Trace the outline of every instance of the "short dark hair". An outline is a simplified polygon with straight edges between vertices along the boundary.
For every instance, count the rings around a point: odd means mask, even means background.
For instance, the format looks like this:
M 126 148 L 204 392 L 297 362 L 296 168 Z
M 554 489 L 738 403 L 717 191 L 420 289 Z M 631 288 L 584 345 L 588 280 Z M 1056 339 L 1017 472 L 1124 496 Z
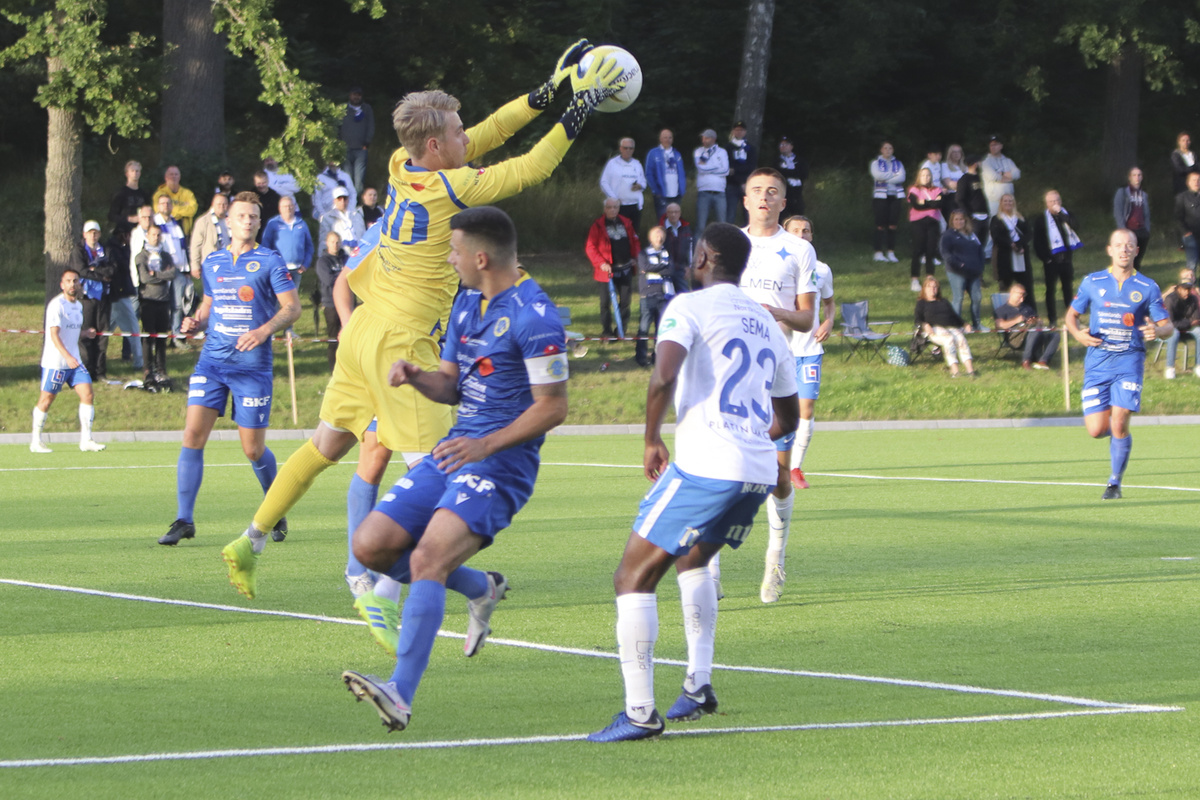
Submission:
M 981 162 L 982 161 L 982 157 L 978 155 L 968 155 L 964 160 L 964 164 L 968 167 L 972 166 Z
M 258 178 L 269 179 L 268 173 L 264 170 L 259 170 L 254 173 L 253 178 L 257 179 Z
M 747 181 L 751 178 L 762 176 L 769 176 L 776 180 L 786 189 L 787 183 L 782 174 L 776 169 L 769 167 L 758 168 L 751 172 L 747 177 Z
M 718 268 L 713 271 L 715 275 L 731 282 L 738 283 L 746 267 L 751 248 L 750 240 L 742 230 L 732 224 L 724 223 L 711 223 L 705 229 L 701 239 L 713 252 L 716 258 Z
M 77 277 L 81 275 L 80 271 L 76 268 L 72 266 L 66 266 L 63 270 L 64 276 L 68 272 L 76 273 Z M 60 280 L 61 282 L 61 275 Z
M 460 230 L 464 235 L 482 240 L 491 256 L 501 261 L 515 261 L 517 254 L 517 233 L 514 223 L 507 213 L 495 206 L 481 206 L 466 209 L 455 214 L 450 221 L 451 230 Z

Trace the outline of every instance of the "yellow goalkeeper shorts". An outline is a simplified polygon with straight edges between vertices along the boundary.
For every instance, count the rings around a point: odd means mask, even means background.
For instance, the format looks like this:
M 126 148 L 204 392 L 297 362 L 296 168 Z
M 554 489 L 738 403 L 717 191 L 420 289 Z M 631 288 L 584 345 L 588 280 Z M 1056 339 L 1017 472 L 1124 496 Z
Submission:
M 326 388 L 319 418 L 330 426 L 352 432 L 360 441 L 373 418 L 377 418 L 377 436 L 382 445 L 395 452 L 429 452 L 452 426 L 452 410 L 450 406 L 430 401 L 410 386 L 392 387 L 388 385 L 388 371 L 397 360 L 404 359 L 428 371 L 437 369 L 440 362 L 439 342 L 425 332 L 416 332 L 374 314 L 363 307 L 358 307 L 341 335 L 334 372 Z

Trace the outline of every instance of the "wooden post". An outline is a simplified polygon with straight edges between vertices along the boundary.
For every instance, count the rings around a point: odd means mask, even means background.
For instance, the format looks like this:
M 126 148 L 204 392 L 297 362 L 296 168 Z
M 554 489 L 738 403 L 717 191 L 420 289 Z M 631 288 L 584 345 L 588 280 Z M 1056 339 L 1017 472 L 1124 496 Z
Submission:
M 293 423 L 298 425 L 298 417 L 296 387 L 293 350 L 293 340 L 290 328 L 286 333 L 286 341 L 288 360 L 288 369 L 291 399 Z
M 1071 410 L 1069 368 L 1069 345 L 1070 339 L 1064 322 L 1061 332 L 1062 340 L 1062 372 L 1065 410 L 1069 412 Z

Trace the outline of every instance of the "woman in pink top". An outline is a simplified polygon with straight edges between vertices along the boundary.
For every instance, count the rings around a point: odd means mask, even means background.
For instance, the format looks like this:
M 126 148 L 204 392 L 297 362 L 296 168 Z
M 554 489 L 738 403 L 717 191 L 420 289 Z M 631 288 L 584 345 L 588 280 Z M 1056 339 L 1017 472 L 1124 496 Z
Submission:
M 941 230 L 941 199 L 942 189 L 933 183 L 931 170 L 923 168 L 917 172 L 916 182 L 908 189 L 907 198 L 910 205 L 909 217 L 913 248 L 911 267 L 911 290 L 918 293 L 921 289 L 920 278 L 920 265 L 923 258 L 927 275 L 933 275 Z

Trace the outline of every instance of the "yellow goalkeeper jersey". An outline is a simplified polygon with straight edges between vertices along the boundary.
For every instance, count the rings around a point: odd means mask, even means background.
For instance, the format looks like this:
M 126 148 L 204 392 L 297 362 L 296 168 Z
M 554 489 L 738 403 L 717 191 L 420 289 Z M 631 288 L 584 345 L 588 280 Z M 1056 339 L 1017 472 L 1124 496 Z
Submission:
M 429 336 L 440 325 L 444 328 L 459 280 L 447 260 L 450 249 L 450 218 L 462 209 L 492 203 L 546 179 L 559 164 L 571 144 L 559 123 L 549 133 L 526 154 L 486 168 L 463 167 L 456 169 L 432 171 L 413 166 L 403 146 L 392 154 L 389 169 L 390 175 L 379 246 L 349 276 L 350 285 L 366 307 L 385 318 Z M 508 103 L 485 120 L 468 130 L 467 161 L 498 147 L 540 113 L 522 97 Z

